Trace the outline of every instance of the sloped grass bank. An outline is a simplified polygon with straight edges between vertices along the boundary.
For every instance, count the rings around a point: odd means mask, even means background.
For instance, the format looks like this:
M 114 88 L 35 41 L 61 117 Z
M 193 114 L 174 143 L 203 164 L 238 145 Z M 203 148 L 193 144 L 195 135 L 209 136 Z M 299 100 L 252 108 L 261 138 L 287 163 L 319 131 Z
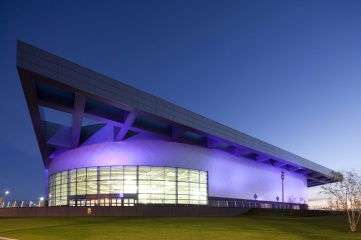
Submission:
M 0 237 L 4 237 L 28 240 L 35 239 L 110 239 L 258 239 L 278 240 L 309 239 L 361 239 L 361 233 L 349 233 L 345 214 L 335 213 L 307 211 L 295 211 L 289 212 L 280 210 L 262 209 L 253 209 L 246 214 L 234 217 L 66 217 L 20 218 L 0 218 Z

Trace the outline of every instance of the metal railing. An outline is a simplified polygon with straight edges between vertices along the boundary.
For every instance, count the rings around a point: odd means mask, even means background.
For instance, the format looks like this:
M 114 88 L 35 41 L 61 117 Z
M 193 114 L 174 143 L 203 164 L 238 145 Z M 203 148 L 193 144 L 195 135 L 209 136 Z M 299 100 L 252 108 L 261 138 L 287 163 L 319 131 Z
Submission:
M 217 200 L 211 200 L 213 201 L 209 201 L 209 206 L 214 207 L 231 207 L 252 208 L 263 208 L 282 209 L 308 209 L 307 204 L 293 203 L 276 203 L 272 202 L 252 201 L 237 201 Z
M 37 201 L 29 200 L 25 200 L 21 201 L 12 201 L 0 202 L 0 208 L 5 208 L 22 207 L 38 207 L 45 206 L 45 205 L 44 201 L 35 200 Z
M 308 204 L 291 203 L 283 203 L 276 202 L 248 201 L 244 200 L 240 201 L 230 200 L 209 200 L 207 205 L 203 206 L 216 207 L 220 207 L 243 208 L 258 208 L 281 209 L 308 209 Z M 26 200 L 24 201 L 14 201 L 0 202 L 0 208 L 26 207 L 45 207 L 45 201 L 41 201 L 37 200 L 36 201 L 30 200 Z M 160 204 L 166 206 L 170 204 Z M 186 204 L 191 207 L 191 204 Z M 134 206 L 139 205 L 135 203 Z

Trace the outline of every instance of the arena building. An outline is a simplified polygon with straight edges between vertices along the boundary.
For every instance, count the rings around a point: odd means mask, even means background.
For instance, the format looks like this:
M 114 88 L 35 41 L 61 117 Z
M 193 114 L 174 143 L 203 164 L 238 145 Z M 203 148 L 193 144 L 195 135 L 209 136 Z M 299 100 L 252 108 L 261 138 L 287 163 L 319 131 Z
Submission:
M 45 190 L 49 206 L 67 205 L 72 206 L 131 206 L 145 204 L 186 205 L 212 205 L 212 202 L 222 200 L 249 200 L 275 203 L 283 201 L 303 204 L 307 203 L 307 188 L 333 182 L 330 169 L 286 151 L 154 96 L 20 41 L 18 41 L 17 52 L 17 67 L 44 165 L 46 182 Z M 70 119 L 68 124 L 48 121 L 44 116 L 46 111 L 54 111 L 62 114 Z

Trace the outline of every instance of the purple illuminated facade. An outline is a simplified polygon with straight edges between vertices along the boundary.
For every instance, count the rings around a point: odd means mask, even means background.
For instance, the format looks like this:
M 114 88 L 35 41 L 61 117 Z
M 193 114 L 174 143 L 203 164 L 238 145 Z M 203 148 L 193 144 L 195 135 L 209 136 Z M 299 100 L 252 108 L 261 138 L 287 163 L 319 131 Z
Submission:
M 247 158 L 241 159 L 231 154 L 219 150 L 206 148 L 182 143 L 172 142 L 140 135 L 121 142 L 111 142 L 95 144 L 78 148 L 60 155 L 54 159 L 49 166 L 49 174 L 67 170 L 87 167 L 106 166 L 132 166 L 136 165 L 143 166 L 167 166 L 191 169 L 196 169 L 205 171 L 209 173 L 208 188 L 209 186 L 209 196 L 233 198 L 238 199 L 252 199 L 256 192 L 258 200 L 275 201 L 277 196 L 281 196 L 280 185 L 280 171 L 272 166 L 261 164 Z M 285 184 L 285 195 L 294 197 L 307 199 L 307 182 L 305 178 L 295 173 L 289 172 Z
M 274 202 L 281 198 L 282 194 L 280 173 L 285 173 L 284 188 L 285 202 L 307 203 L 307 188 L 332 182 L 331 170 L 322 166 L 187 110 L 151 95 L 34 47 L 18 41 L 17 65 L 24 92 L 44 163 L 46 183 L 45 190 L 50 206 L 62 205 L 81 206 L 87 205 L 114 206 L 131 206 L 135 204 L 187 204 L 208 205 L 212 199 L 252 200 Z M 50 110 L 61 113 L 70 119 L 68 124 L 50 121 L 42 113 Z

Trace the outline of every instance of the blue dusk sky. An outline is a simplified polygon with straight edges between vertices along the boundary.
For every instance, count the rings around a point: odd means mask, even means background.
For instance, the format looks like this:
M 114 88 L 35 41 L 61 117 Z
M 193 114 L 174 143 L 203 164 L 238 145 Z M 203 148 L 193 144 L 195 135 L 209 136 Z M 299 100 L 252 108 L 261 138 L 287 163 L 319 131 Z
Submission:
M 0 196 L 6 190 L 10 191 L 9 200 L 35 200 L 44 195 L 44 171 L 34 132 L 16 69 L 16 40 L 18 39 L 113 78 L 257 138 L 335 170 L 361 169 L 361 0 L 288 0 L 212 1 L 179 0 L 150 1 L 32 1 L 2 0 L 0 4 L 0 70 L 1 74 L 0 101 L 1 116 L 0 121 Z M 310 189 L 310 200 L 320 198 L 316 189 Z

